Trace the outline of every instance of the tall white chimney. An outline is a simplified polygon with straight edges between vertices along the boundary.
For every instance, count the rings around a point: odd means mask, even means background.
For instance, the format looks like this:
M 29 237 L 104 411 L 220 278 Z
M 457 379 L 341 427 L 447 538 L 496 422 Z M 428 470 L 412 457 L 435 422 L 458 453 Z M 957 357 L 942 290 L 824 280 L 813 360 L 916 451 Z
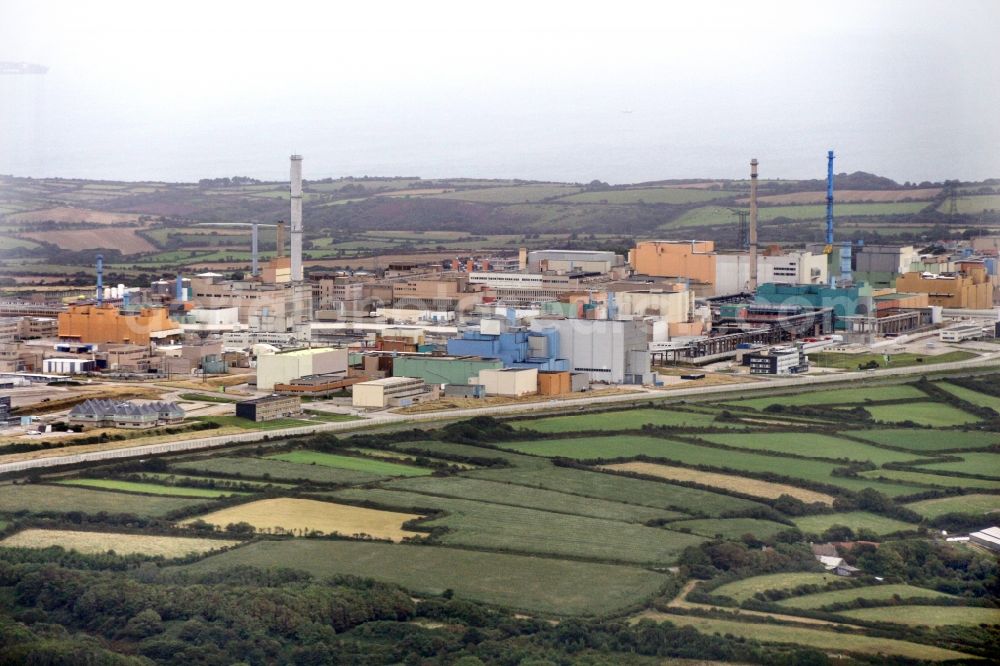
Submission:
M 291 280 L 296 281 L 303 281 L 302 246 L 302 155 L 291 155 L 290 182 L 290 197 L 291 209 L 290 213 L 291 231 Z

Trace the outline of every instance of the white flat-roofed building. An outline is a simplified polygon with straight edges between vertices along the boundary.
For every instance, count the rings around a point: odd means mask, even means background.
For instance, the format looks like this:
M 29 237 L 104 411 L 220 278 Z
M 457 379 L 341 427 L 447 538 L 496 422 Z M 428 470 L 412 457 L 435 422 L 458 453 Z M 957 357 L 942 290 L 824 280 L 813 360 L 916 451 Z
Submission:
M 970 542 L 987 548 L 994 551 L 1000 551 L 1000 527 L 993 526 L 980 531 L 970 533 L 969 538 Z
M 399 377 L 389 377 L 355 384 L 352 388 L 352 403 L 354 407 L 369 408 L 384 408 L 394 404 L 404 404 L 408 401 L 419 401 L 420 396 L 428 393 L 425 381 L 417 378 Z

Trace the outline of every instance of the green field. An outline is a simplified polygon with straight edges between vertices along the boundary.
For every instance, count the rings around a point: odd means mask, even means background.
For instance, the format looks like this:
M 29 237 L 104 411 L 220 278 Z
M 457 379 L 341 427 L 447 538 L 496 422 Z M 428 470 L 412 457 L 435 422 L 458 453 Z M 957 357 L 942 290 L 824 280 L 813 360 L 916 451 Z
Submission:
M 711 414 L 684 412 L 649 408 L 607 412 L 587 413 L 526 420 L 514 422 L 515 427 L 547 433 L 558 433 L 576 431 L 592 431 L 601 430 L 614 431 L 639 429 L 648 424 L 659 426 L 671 426 L 687 428 L 746 428 L 741 424 L 714 421 L 716 417 Z
M 976 196 L 961 196 L 956 199 L 956 205 L 957 209 L 960 214 L 978 214 L 985 211 L 993 211 L 1000 210 L 1000 195 L 978 195 Z M 938 207 L 938 211 L 947 212 L 949 203 L 946 201 Z
M 306 571 L 321 578 L 337 575 L 353 575 L 401 584 L 419 595 L 439 595 L 450 588 L 458 598 L 501 605 L 529 612 L 562 615 L 601 615 L 641 603 L 655 594 L 667 581 L 668 577 L 643 568 L 436 547 L 366 542 L 312 540 L 260 541 L 180 568 L 195 573 L 211 571 L 243 565 L 264 568 L 288 568 Z
M 881 469 L 861 472 L 861 476 L 872 479 L 877 479 L 881 478 L 908 483 L 944 488 L 991 489 L 1000 489 L 1000 480 L 994 481 L 982 479 L 972 479 L 965 477 L 959 477 L 905 470 Z
M 833 573 L 803 572 L 788 572 L 756 576 L 739 580 L 719 586 L 710 592 L 713 596 L 721 596 L 730 598 L 737 602 L 741 603 L 752 598 L 757 594 L 772 590 L 790 590 L 805 585 L 811 585 L 824 586 L 843 579 Z
M 693 227 L 712 226 L 725 224 L 730 225 L 735 224 L 737 217 L 729 208 L 717 206 L 706 206 L 687 211 L 679 218 L 661 225 L 659 229 L 671 229 L 685 227 Z
M 1000 610 L 991 608 L 944 606 L 898 606 L 882 608 L 869 608 L 846 611 L 839 614 L 846 617 L 867 621 L 909 625 L 941 626 L 946 625 L 977 625 L 981 624 L 1000 625 Z
M 299 427 L 311 425 L 309 421 L 299 419 L 285 418 L 257 422 L 232 415 L 215 415 L 211 416 L 203 416 L 195 417 L 194 420 L 214 423 L 222 427 L 233 427 L 251 430 L 270 430 Z
M 869 655 L 896 655 L 922 661 L 940 661 L 958 659 L 969 659 L 968 655 L 942 648 L 899 640 L 797 626 L 782 625 L 771 623 L 763 624 L 678 615 L 660 614 L 661 619 L 670 621 L 679 626 L 692 626 L 702 633 L 728 635 L 771 643 L 794 644 L 813 647 L 832 653 L 850 652 Z
M 366 483 L 386 478 L 378 475 L 317 465 L 305 465 L 269 459 L 242 457 L 219 457 L 172 464 L 171 469 L 186 472 L 199 472 L 211 474 L 236 475 L 252 479 L 274 479 L 286 481 L 308 481 L 327 484 L 343 484 Z
M 322 466 L 382 476 L 420 476 L 432 474 L 432 470 L 394 462 L 358 456 L 345 456 L 305 450 L 300 450 L 268 456 L 266 460 L 277 460 L 290 463 Z
M 865 408 L 877 422 L 888 423 L 910 422 L 933 427 L 947 427 L 964 425 L 977 422 L 979 418 L 950 405 L 936 402 L 910 402 L 910 403 L 874 406 L 865 404 Z
M 15 249 L 28 249 L 40 247 L 40 244 L 32 240 L 15 237 L 7 233 L 0 234 L 0 251 L 7 251 Z
M 439 539 L 442 544 L 526 553 L 554 555 L 639 564 L 672 564 L 684 548 L 703 542 L 701 537 L 636 524 L 467 500 L 380 489 L 347 489 L 324 496 L 340 499 L 374 502 L 391 510 L 413 509 L 416 514 L 428 509 L 447 512 L 445 516 L 421 523 L 427 527 L 445 526 L 449 530 Z
M 731 406 L 758 409 L 763 409 L 773 404 L 778 404 L 788 407 L 808 405 L 848 405 L 861 404 L 867 401 L 878 401 L 927 399 L 927 395 L 912 385 L 902 384 L 880 387 L 837 389 L 801 392 L 794 394 L 757 398 L 727 402 Z
M 592 498 L 567 493 L 460 476 L 444 477 L 423 477 L 396 480 L 383 484 L 386 488 L 447 497 L 461 498 L 480 501 L 604 519 L 638 523 L 659 519 L 684 518 L 685 514 L 669 510 Z
M 219 395 L 203 393 L 181 393 L 178 397 L 182 400 L 207 402 L 216 403 L 235 403 L 240 400 L 235 398 Z
M 185 482 L 192 482 L 201 483 L 212 482 L 222 484 L 239 484 L 245 486 L 257 488 L 265 488 L 269 487 L 278 488 L 295 488 L 294 484 L 281 483 L 265 481 L 252 481 L 240 479 L 228 479 L 219 477 L 173 474 L 169 473 L 157 473 L 143 472 L 141 475 L 143 479 L 146 479 L 169 484 L 182 484 Z
M 935 355 L 926 355 L 906 353 L 890 354 L 888 363 L 885 362 L 884 354 L 860 354 L 825 352 L 809 353 L 809 359 L 812 364 L 823 367 L 857 370 L 859 365 L 874 362 L 878 363 L 880 367 L 892 368 L 905 367 L 916 365 L 931 365 L 941 363 L 948 363 L 961 361 L 976 357 L 978 354 L 962 351 L 954 351 Z
M 946 382 L 939 382 L 935 385 L 962 400 L 981 407 L 991 408 L 1000 415 L 1000 398 Z
M 713 434 L 699 435 L 702 439 L 732 447 L 835 460 L 844 459 L 855 461 L 870 461 L 877 465 L 915 459 L 915 454 L 898 452 L 867 445 L 823 434 L 800 432 L 770 432 L 747 434 Z
M 981 476 L 1000 479 L 1000 454 L 981 452 L 952 454 L 963 459 L 959 461 L 926 464 L 913 468 L 918 471 L 931 470 Z
M 971 494 L 967 495 L 917 501 L 905 506 L 930 519 L 950 513 L 961 513 L 980 514 L 1000 512 L 1000 495 L 984 494 Z
M 860 529 L 867 529 L 881 535 L 900 531 L 917 529 L 915 525 L 880 515 L 862 511 L 811 515 L 791 518 L 793 522 L 802 532 L 810 534 L 821 534 L 829 528 L 835 525 L 847 526 L 856 532 Z
M 1000 433 L 983 431 L 968 431 L 954 430 L 944 431 L 929 429 L 886 428 L 866 430 L 850 431 L 845 434 L 887 446 L 909 449 L 915 451 L 942 451 L 956 449 L 986 448 L 1000 444 Z
M 579 187 L 563 185 L 525 185 L 509 187 L 494 187 L 479 189 L 462 190 L 443 194 L 422 195 L 433 198 L 452 199 L 482 203 L 497 203 L 501 204 L 532 203 L 574 194 L 580 191 Z
M 836 215 L 841 219 L 853 217 L 916 214 L 928 206 L 928 202 L 897 202 L 895 203 L 837 203 L 836 208 Z M 818 220 L 825 219 L 826 211 L 825 205 L 787 205 L 781 206 L 760 207 L 759 211 L 760 221 L 770 221 L 780 217 L 796 220 Z
M 517 492 L 517 485 L 545 489 L 583 496 L 650 507 L 663 508 L 700 515 L 716 516 L 724 512 L 741 510 L 763 506 L 757 503 L 720 494 L 662 482 L 630 478 L 610 474 L 545 465 L 531 468 L 499 469 L 487 469 L 464 472 L 464 476 L 515 484 L 512 493 Z
M 632 458 L 642 455 L 689 465 L 709 466 L 718 469 L 741 471 L 762 474 L 778 474 L 791 480 L 800 479 L 837 486 L 851 490 L 860 490 L 869 486 L 891 496 L 911 494 L 917 489 L 900 484 L 891 484 L 854 478 L 832 476 L 832 472 L 843 465 L 818 460 L 792 459 L 716 448 L 644 436 L 620 436 L 546 440 L 506 443 L 506 447 L 517 451 L 552 457 L 560 457 L 582 460 Z
M 100 479 L 80 478 L 55 481 L 60 484 L 88 487 L 101 489 L 153 495 L 199 498 L 215 498 L 238 495 L 243 495 L 247 493 L 228 490 L 197 488 L 125 481 L 113 479 Z
M 31 484 L 27 485 L 0 485 L 0 512 L 13 513 L 25 511 L 38 513 L 45 512 L 65 513 L 74 511 L 89 514 L 105 513 L 112 514 L 128 513 L 146 517 L 161 517 L 174 511 L 201 504 L 203 500 L 173 497 L 145 497 L 139 502 L 134 495 L 61 485 Z
M 738 193 L 727 191 L 704 189 L 651 187 L 653 188 L 636 188 L 583 192 L 558 199 L 559 203 L 573 203 L 646 204 L 685 204 L 698 203 L 731 197 Z
M 780 601 L 780 605 L 798 609 L 818 609 L 835 604 L 852 602 L 858 599 L 863 599 L 869 601 L 892 601 L 897 597 L 901 599 L 909 599 L 954 598 L 950 595 L 929 589 L 917 587 L 905 584 L 884 584 L 809 594 Z
M 692 533 L 710 538 L 720 537 L 724 539 L 738 540 L 745 535 L 750 534 L 760 539 L 769 539 L 778 533 L 792 528 L 790 526 L 767 520 L 744 518 L 725 518 L 723 519 L 702 519 L 684 520 L 668 523 L 666 527 L 672 530 L 688 530 Z

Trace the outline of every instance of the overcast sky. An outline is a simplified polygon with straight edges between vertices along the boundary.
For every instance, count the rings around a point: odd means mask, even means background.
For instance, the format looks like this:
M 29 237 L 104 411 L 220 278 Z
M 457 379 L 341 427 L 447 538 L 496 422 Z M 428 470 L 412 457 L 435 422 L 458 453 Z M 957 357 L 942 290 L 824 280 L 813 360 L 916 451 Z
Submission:
M 0 76 L 0 173 L 107 178 L 193 179 L 220 175 L 285 176 L 290 151 L 305 153 L 307 177 L 354 175 L 488 176 L 623 182 L 661 178 L 744 175 L 749 158 L 757 156 L 767 177 L 822 177 L 826 148 L 838 151 L 838 171 L 871 170 L 900 180 L 1000 177 L 1000 3 L 994 0 L 815 2 L 366 2 L 358 3 L 18 1 L 0 0 L 0 60 L 37 62 L 51 67 L 45 77 Z

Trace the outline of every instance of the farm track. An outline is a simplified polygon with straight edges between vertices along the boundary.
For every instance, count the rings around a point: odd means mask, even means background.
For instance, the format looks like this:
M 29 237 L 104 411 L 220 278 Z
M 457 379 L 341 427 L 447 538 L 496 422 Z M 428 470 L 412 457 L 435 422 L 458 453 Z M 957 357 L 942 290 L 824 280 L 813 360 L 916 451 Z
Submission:
M 935 365 L 933 370 L 919 366 L 864 372 L 843 373 L 802 377 L 741 385 L 737 388 L 727 385 L 665 391 L 649 390 L 642 394 L 634 393 L 549 402 L 510 405 L 411 415 L 386 414 L 361 421 L 334 422 L 293 428 L 269 430 L 154 444 L 125 445 L 116 449 L 73 454 L 57 449 L 46 452 L 51 454 L 27 460 L 0 462 L 0 474 L 14 473 L 39 468 L 73 465 L 88 462 L 206 449 L 235 444 L 324 432 L 342 432 L 375 427 L 463 419 L 478 416 L 506 416 L 571 408 L 585 408 L 598 405 L 665 403 L 674 398 L 710 397 L 739 390 L 743 399 L 747 392 L 771 391 L 863 381 L 988 367 L 1000 365 L 1000 351 L 967 360 Z

